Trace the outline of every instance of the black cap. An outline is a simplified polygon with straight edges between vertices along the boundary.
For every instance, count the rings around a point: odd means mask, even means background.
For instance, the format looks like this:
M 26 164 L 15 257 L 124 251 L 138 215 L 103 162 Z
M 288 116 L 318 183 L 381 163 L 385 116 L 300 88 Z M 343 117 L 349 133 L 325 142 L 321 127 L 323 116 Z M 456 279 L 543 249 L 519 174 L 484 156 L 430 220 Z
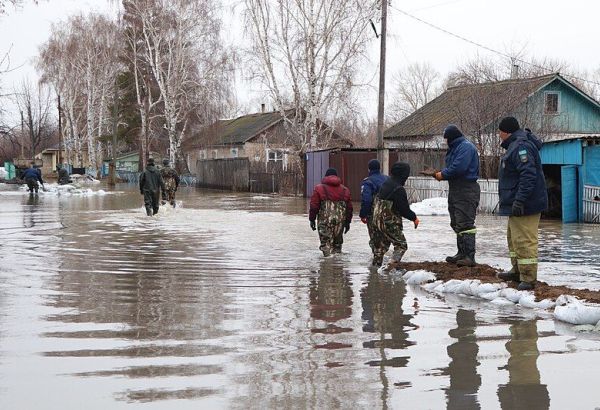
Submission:
M 500 122 L 498 127 L 500 131 L 502 131 L 511 134 L 515 132 L 520 129 L 520 126 L 518 120 L 514 117 L 509 117 L 511 116 L 507 117 L 504 117 Z
M 380 170 L 381 166 L 380 167 L 380 162 L 376 159 L 371 159 L 368 163 L 368 169 L 371 171 Z
M 149 158 L 147 162 L 148 165 L 154 165 L 155 163 L 154 164 L 154 160 L 153 158 Z
M 326 171 L 325 176 L 328 177 L 326 176 L 330 176 L 332 175 L 337 176 L 337 170 L 334 168 L 330 168 Z
M 169 159 L 165 158 L 165 160 L 164 158 L 162 162 L 164 166 L 169 165 L 169 161 L 170 163 Z
M 444 130 L 443 135 L 444 138 L 448 140 L 449 143 L 458 138 L 463 136 L 462 132 L 460 130 L 457 126 L 453 124 L 449 124 Z

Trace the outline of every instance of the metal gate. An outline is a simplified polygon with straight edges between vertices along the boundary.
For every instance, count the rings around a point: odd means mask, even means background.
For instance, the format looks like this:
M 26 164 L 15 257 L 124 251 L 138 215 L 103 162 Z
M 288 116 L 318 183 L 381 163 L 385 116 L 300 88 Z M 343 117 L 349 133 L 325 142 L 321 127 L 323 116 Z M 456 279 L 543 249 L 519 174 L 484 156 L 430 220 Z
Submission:
M 583 209 L 583 218 L 584 222 L 593 223 L 600 223 L 600 186 L 593 186 L 588 185 L 584 186 Z

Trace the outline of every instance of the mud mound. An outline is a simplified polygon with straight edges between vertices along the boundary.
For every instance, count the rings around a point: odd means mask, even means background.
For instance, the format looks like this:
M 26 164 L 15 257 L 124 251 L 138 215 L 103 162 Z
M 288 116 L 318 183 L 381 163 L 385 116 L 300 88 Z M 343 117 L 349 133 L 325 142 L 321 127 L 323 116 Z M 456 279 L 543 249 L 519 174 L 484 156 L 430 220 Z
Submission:
M 451 279 L 465 280 L 468 279 L 478 279 L 482 282 L 487 283 L 494 283 L 503 282 L 495 276 L 501 271 L 486 264 L 479 264 L 474 267 L 459 267 L 455 265 L 443 262 L 427 262 L 402 262 L 397 265 L 397 268 L 409 271 L 420 270 L 425 270 L 435 273 L 438 280 L 447 281 Z M 600 291 L 585 289 L 575 289 L 564 286 L 558 286 L 550 285 L 542 281 L 537 281 L 534 291 L 536 300 L 550 299 L 554 300 L 561 295 L 571 295 L 583 300 L 594 303 L 600 303 Z M 516 288 L 518 284 L 514 282 L 507 282 L 509 287 Z

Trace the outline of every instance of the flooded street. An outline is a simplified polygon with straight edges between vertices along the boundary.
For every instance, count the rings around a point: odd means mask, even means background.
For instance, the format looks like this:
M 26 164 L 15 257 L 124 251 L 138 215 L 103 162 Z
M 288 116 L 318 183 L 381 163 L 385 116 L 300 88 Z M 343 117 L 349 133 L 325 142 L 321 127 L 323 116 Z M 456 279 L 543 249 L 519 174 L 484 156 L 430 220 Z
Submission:
M 0 409 L 231 408 L 355 408 L 466 409 L 479 408 L 592 409 L 600 407 L 597 376 L 600 353 L 600 334 L 574 332 L 573 327 L 554 320 L 550 314 L 514 306 L 500 306 L 461 296 L 440 297 L 371 270 L 367 230 L 356 217 L 345 240 L 342 256 L 323 258 L 318 248 L 318 237 L 308 226 L 306 199 L 181 189 L 177 196 L 184 206 L 175 210 L 162 208 L 157 218 L 146 218 L 139 192 L 133 186 L 121 185 L 114 194 L 80 197 L 36 196 L 0 187 Z M 555 284 L 600 289 L 600 226 L 542 221 L 540 239 L 540 279 Z M 441 260 L 454 251 L 455 238 L 446 216 L 422 216 L 418 231 L 405 225 L 409 249 L 404 260 Z M 505 234 L 506 219 L 490 216 L 478 217 L 478 261 L 508 268 Z

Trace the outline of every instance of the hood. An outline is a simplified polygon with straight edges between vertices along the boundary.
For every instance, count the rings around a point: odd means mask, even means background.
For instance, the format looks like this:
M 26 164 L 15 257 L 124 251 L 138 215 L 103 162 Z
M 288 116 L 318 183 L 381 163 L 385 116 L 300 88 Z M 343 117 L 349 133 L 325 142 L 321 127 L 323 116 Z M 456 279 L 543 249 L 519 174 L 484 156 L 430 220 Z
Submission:
M 392 166 L 390 173 L 393 180 L 403 185 L 404 185 L 410 174 L 410 166 L 408 163 L 398 162 Z
M 535 135 L 530 131 L 528 130 L 526 130 L 526 138 L 535 145 L 538 150 L 539 150 L 542 148 L 543 142 Z
M 334 175 L 330 175 L 330 176 L 325 177 L 322 179 L 322 183 L 328 185 L 333 186 L 337 186 L 341 185 L 341 180 L 338 176 Z
M 448 144 L 449 148 L 450 149 L 458 145 L 462 142 L 465 141 L 465 137 L 463 136 L 462 136 L 454 138 L 451 142 L 449 138 L 448 140 Z
M 147 171 L 153 172 L 157 172 L 157 167 L 156 169 L 155 165 L 147 165 L 146 168 Z
M 368 175 L 370 176 L 374 175 L 378 175 L 381 174 L 380 170 L 370 170 Z
M 539 151 L 544 143 L 536 137 L 531 131 L 527 130 L 520 129 L 511 134 L 511 135 L 507 140 L 503 141 L 501 145 L 504 149 L 508 149 L 508 148 L 512 142 L 518 139 L 524 139 L 532 143 Z

